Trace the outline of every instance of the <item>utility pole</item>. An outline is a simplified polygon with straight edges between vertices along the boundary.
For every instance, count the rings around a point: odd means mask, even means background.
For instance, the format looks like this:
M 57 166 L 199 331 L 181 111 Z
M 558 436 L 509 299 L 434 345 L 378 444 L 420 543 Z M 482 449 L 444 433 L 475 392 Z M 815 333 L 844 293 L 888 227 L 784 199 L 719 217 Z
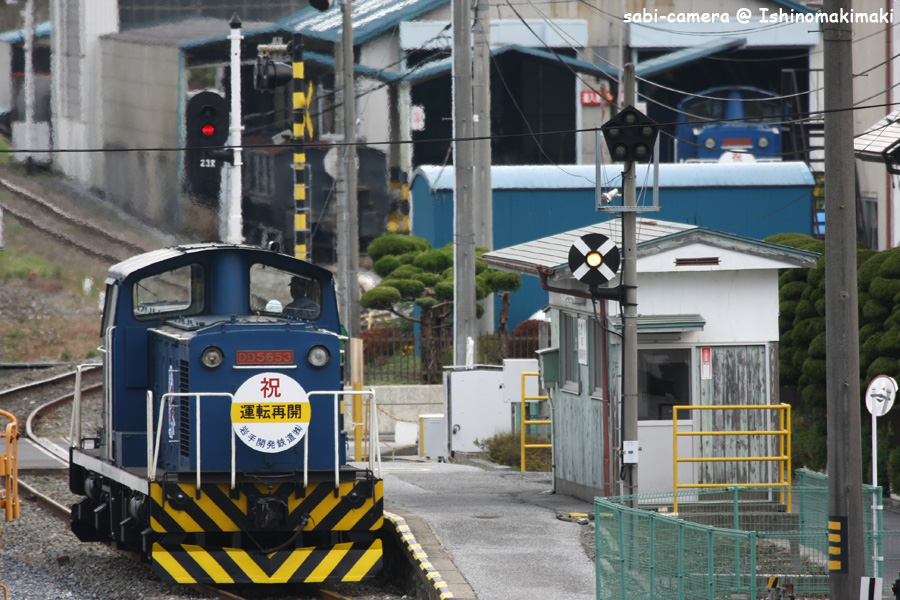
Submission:
M 452 0 L 453 54 L 453 149 L 455 173 L 454 206 L 454 299 L 453 325 L 454 365 L 466 365 L 467 339 L 477 340 L 475 277 L 475 241 L 473 228 L 474 214 L 473 190 L 474 184 L 473 143 L 471 7 L 469 0 Z
M 26 161 L 30 169 L 35 156 L 30 152 L 36 148 L 34 132 L 35 128 L 35 87 L 33 65 L 34 15 L 33 0 L 27 0 L 23 12 L 25 37 L 23 50 L 24 54 L 24 75 L 23 79 L 24 93 L 24 100 L 25 146 L 29 151 L 26 157 Z
M 632 206 L 631 210 L 622 210 L 622 282 L 624 294 L 622 315 L 623 327 L 622 362 L 623 378 L 622 389 L 623 431 L 622 441 L 623 447 L 630 442 L 637 443 L 638 431 L 637 301 L 636 248 L 636 193 L 635 162 L 626 162 L 623 166 L 623 209 Z M 624 76 L 625 106 L 633 106 L 635 101 L 635 75 L 633 63 L 626 63 Z M 625 470 L 624 480 L 626 493 L 633 495 L 638 494 L 638 463 L 633 461 Z
M 340 250 L 346 255 L 346 268 L 344 272 L 345 314 L 344 322 L 349 338 L 361 338 L 360 323 L 360 298 L 358 278 L 359 262 L 359 237 L 357 184 L 356 115 L 352 10 L 352 0 L 342 0 L 342 49 L 344 152 L 344 169 L 345 219 L 346 225 L 345 244 Z
M 492 158 L 491 154 L 490 73 L 490 0 L 478 0 L 475 6 L 475 17 L 473 29 L 474 41 L 473 82 L 474 130 L 476 139 L 474 144 L 475 216 L 474 229 L 476 245 L 492 249 L 492 189 L 491 172 Z
M 474 131 L 476 139 L 474 143 L 474 212 L 475 216 L 474 225 L 475 245 L 493 249 L 492 182 L 491 173 L 492 161 L 491 140 L 490 49 L 490 0 L 476 0 L 473 31 L 474 41 L 473 81 Z M 492 293 L 482 301 L 486 316 L 480 330 L 490 333 L 494 332 L 494 298 Z
M 827 228 L 825 237 L 826 309 L 826 370 L 828 447 L 827 452 L 828 480 L 830 598 L 858 598 L 861 578 L 864 574 L 864 536 L 862 508 L 862 475 L 859 372 L 858 307 L 856 255 L 855 164 L 853 150 L 853 128 L 852 29 L 851 24 L 822 22 L 824 48 L 825 168 L 826 177 L 825 202 Z M 824 0 L 823 13 L 830 15 L 848 13 L 851 7 L 850 0 Z
M 227 206 L 225 218 L 225 234 L 224 239 L 229 243 L 238 244 L 243 242 L 242 227 L 242 115 L 241 92 L 241 49 L 240 45 L 242 37 L 241 29 L 242 23 L 235 13 L 229 23 L 230 29 L 230 63 L 231 77 L 230 93 L 231 97 L 230 114 L 230 136 L 229 141 L 233 154 L 233 162 L 230 168 L 230 200 Z

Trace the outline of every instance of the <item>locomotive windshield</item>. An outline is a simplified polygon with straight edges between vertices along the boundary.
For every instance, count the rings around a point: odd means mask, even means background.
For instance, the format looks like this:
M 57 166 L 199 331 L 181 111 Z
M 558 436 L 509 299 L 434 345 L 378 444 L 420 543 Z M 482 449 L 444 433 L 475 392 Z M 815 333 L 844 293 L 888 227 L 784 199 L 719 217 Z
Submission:
M 157 319 L 161 317 L 194 315 L 202 313 L 205 305 L 204 284 L 204 268 L 198 264 L 192 264 L 140 279 L 134 283 L 132 295 L 134 317 L 139 320 Z
M 317 319 L 321 314 L 322 294 L 321 281 L 307 276 L 275 268 L 271 266 L 257 263 L 250 267 L 250 296 L 249 300 L 251 312 L 273 314 L 310 320 Z

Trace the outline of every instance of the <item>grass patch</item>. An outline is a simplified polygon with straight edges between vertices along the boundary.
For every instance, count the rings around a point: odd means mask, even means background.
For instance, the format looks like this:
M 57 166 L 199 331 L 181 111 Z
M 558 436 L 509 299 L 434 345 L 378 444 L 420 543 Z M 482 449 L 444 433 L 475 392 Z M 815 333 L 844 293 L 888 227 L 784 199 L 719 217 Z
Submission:
M 513 467 L 517 470 L 521 470 L 521 437 L 519 433 L 500 433 L 484 440 L 475 440 L 475 444 L 482 450 L 482 458 L 497 464 Z M 525 466 L 527 471 L 535 471 L 550 472 L 552 465 L 552 452 L 550 448 L 526 448 L 526 462 Z M 526 444 L 545 444 L 549 441 L 543 436 L 526 435 Z
M 47 258 L 29 252 L 21 241 L 15 242 L 14 238 L 22 235 L 20 231 L 9 237 L 10 242 L 0 253 L 0 362 L 38 362 L 53 361 L 80 362 L 95 357 L 101 341 L 99 335 L 98 286 L 75 269 L 67 269 Z
M 7 140 L 4 136 L 0 136 L 0 164 L 9 164 L 11 159 L 10 146 Z
M 47 259 L 36 255 L 18 253 L 12 249 L 6 248 L 0 254 L 0 280 L 7 281 L 14 279 L 26 280 L 47 279 L 62 280 L 63 270 L 60 266 L 51 264 Z

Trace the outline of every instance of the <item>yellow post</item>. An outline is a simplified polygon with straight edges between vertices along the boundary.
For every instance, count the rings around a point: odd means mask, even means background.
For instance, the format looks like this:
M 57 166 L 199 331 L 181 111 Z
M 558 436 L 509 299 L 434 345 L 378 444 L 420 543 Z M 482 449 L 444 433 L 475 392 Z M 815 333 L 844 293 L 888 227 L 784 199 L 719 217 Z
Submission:
M 350 349 L 351 383 L 353 391 L 361 391 L 364 378 L 364 349 L 363 340 L 359 338 L 353 338 L 349 339 Z M 354 457 L 356 461 L 364 460 L 368 457 L 363 457 L 363 448 L 362 441 L 364 432 L 363 425 L 362 395 L 353 395 L 352 420 L 354 440 Z
M 553 422 L 549 419 L 526 419 L 525 414 L 527 405 L 526 400 L 548 400 L 549 396 L 528 396 L 526 393 L 526 386 L 525 382 L 527 376 L 536 377 L 540 377 L 540 372 L 523 372 L 521 376 L 521 392 L 522 396 L 520 413 L 521 423 L 520 427 L 521 453 L 521 471 L 525 472 L 525 450 L 528 448 L 552 448 L 552 444 L 526 444 L 526 425 L 549 425 Z

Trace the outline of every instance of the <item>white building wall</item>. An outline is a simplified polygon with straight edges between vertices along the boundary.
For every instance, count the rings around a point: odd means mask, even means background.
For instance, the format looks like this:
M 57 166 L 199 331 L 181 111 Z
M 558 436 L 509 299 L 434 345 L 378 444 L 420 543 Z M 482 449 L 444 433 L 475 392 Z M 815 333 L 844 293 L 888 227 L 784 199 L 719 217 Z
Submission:
M 680 342 L 688 344 L 733 344 L 766 343 L 779 340 L 778 319 L 777 271 L 769 270 L 757 271 L 740 271 L 657 273 L 651 277 L 638 275 L 638 315 L 700 314 L 706 322 L 703 330 L 683 333 Z

